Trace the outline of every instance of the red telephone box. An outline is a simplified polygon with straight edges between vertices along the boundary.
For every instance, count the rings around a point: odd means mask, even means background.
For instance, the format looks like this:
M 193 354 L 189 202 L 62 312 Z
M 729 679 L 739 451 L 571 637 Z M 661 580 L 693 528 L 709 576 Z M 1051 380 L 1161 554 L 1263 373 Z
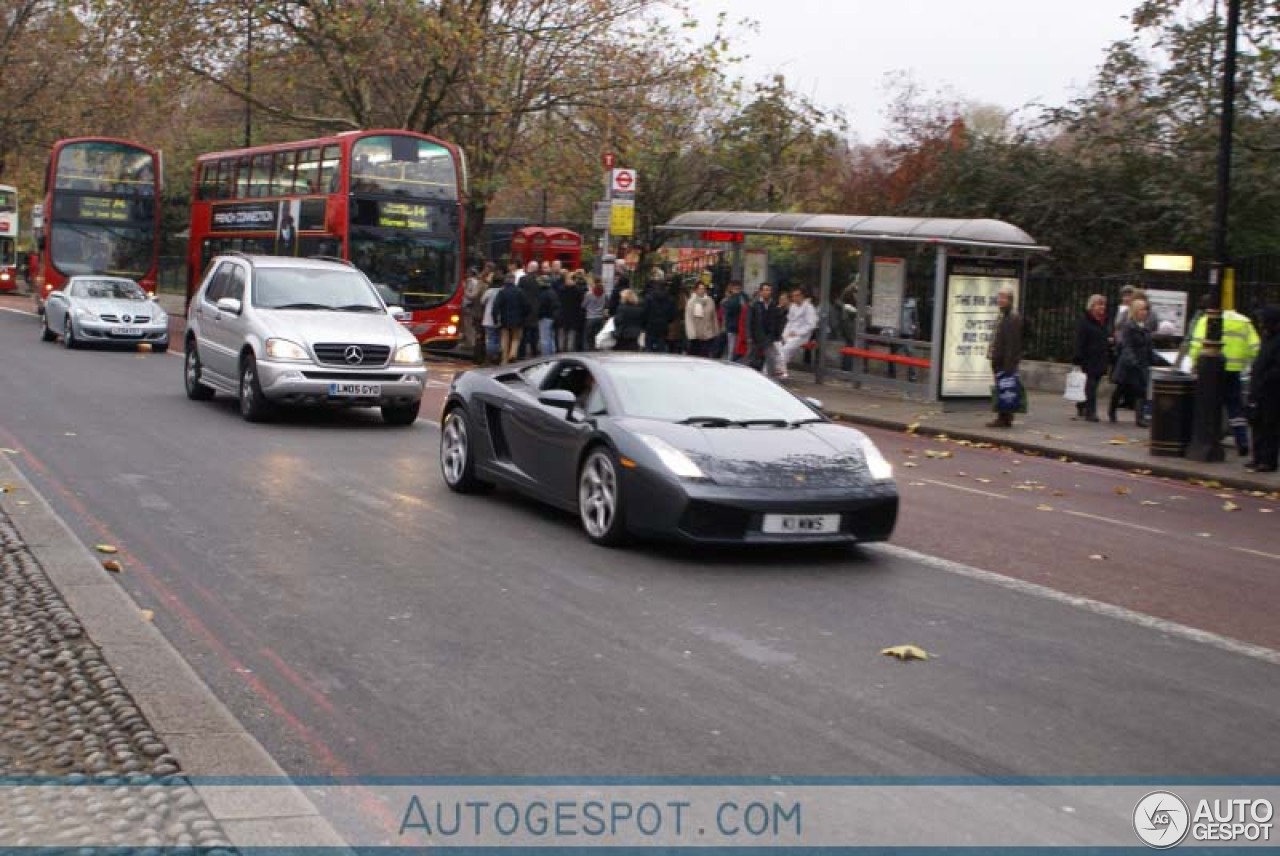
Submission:
M 581 267 L 582 249 L 582 237 L 578 233 L 565 229 L 553 227 L 530 226 L 521 228 L 513 234 L 511 246 L 512 260 L 522 265 L 530 261 L 560 261 L 563 267 L 573 270 Z

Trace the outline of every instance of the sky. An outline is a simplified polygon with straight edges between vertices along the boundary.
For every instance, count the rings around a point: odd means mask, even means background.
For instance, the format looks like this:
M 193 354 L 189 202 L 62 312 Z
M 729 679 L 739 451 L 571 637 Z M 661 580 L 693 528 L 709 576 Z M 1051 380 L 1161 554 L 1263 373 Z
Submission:
M 1138 0 L 687 0 L 699 21 L 711 22 L 723 11 L 731 22 L 750 17 L 760 24 L 755 33 L 731 26 L 737 51 L 751 56 L 739 69 L 747 81 L 764 80 L 776 73 L 784 74 L 790 87 L 812 98 L 819 107 L 842 109 L 856 138 L 868 143 L 882 137 L 886 124 L 883 112 L 887 104 L 886 75 L 906 71 L 928 92 L 943 90 L 962 98 L 1013 109 L 1031 102 L 1060 106 L 1087 88 L 1109 44 L 1132 33 L 1126 17 Z

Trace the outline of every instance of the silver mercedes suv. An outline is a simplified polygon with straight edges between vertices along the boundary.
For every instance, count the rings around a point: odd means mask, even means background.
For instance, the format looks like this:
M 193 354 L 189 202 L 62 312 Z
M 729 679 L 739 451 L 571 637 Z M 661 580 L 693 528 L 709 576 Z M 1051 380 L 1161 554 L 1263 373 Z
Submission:
M 368 279 L 356 267 L 337 261 L 229 253 L 214 258 L 188 308 L 184 376 L 188 398 L 208 401 L 218 392 L 238 396 L 241 415 L 251 423 L 268 419 L 277 405 L 311 405 L 349 407 L 379 407 L 386 424 L 411 425 L 418 415 L 427 375 L 419 342 L 393 317 L 397 309 L 388 307 Z

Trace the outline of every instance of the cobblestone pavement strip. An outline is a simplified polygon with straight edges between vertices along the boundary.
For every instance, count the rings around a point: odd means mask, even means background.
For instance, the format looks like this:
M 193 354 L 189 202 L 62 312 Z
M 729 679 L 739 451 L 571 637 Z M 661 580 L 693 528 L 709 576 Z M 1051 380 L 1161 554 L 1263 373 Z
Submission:
M 195 791 L 182 780 L 179 762 L 146 720 L 128 692 L 18 534 L 9 515 L 0 510 L 0 777 L 30 783 L 0 788 L 0 846 L 103 845 L 111 846 L 228 848 L 228 840 Z

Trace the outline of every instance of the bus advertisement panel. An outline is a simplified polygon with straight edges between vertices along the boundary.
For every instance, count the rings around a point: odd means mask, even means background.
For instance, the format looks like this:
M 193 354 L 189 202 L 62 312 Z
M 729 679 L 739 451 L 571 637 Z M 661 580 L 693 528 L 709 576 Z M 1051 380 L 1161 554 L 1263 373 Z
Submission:
M 19 215 L 17 189 L 10 185 L 0 185 L 0 292 L 17 290 L 18 282 L 17 257 L 17 244 L 19 232 Z
M 332 137 L 206 154 L 197 159 L 192 208 L 188 266 L 188 300 L 198 285 L 209 260 L 218 253 L 237 251 L 256 254 L 337 257 L 354 264 L 378 286 L 388 304 L 402 307 L 411 317 L 406 323 L 423 344 L 451 347 L 459 342 L 464 230 L 465 165 L 461 151 L 454 145 L 420 134 L 395 129 L 339 133 Z
M 71 275 L 96 274 L 120 276 L 136 280 L 150 295 L 156 291 L 159 243 L 162 160 L 158 151 L 133 142 L 108 138 L 72 138 L 55 142 L 47 169 L 42 222 L 36 232 L 37 255 L 34 279 L 38 311 L 43 312 L 44 298 L 53 290 L 60 289 Z

